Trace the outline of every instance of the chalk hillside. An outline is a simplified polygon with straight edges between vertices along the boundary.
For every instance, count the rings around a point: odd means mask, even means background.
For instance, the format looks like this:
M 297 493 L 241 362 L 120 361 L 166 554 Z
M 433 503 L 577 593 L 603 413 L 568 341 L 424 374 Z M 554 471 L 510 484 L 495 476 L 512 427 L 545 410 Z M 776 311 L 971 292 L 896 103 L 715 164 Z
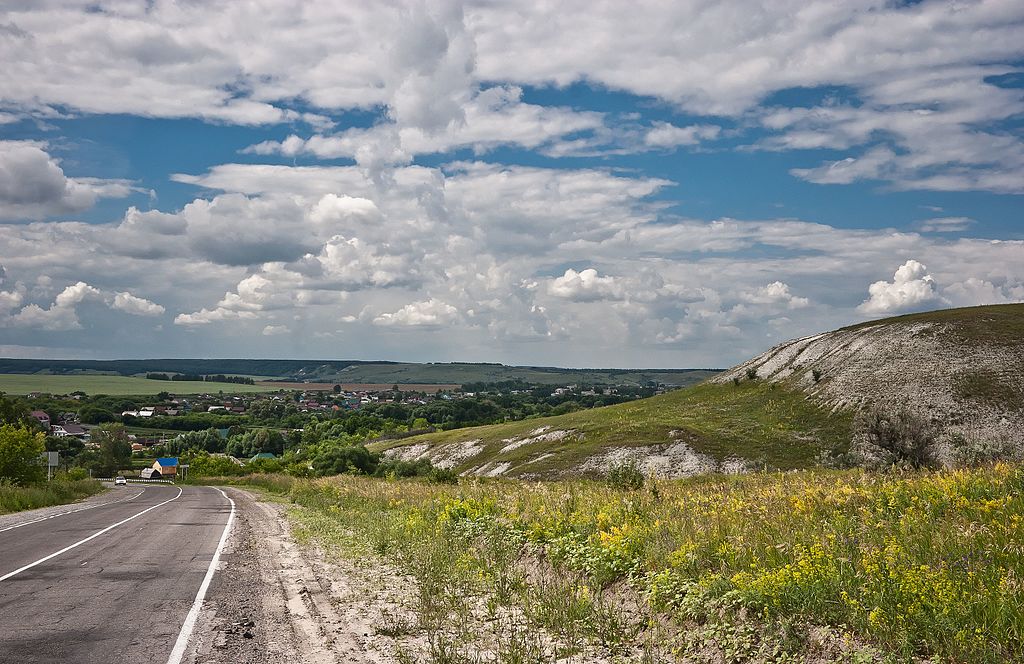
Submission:
M 757 378 L 802 391 L 832 410 L 857 410 L 874 404 L 890 411 L 908 409 L 928 418 L 947 437 L 955 432 L 974 439 L 998 439 L 1012 441 L 1019 450 L 1024 446 L 1024 303 L 931 311 L 869 322 L 782 343 L 763 354 L 710 379 L 714 383 L 724 384 L 747 379 L 750 371 L 756 371 Z
M 1024 450 L 1024 304 L 943 310 L 873 321 L 784 343 L 697 386 L 638 401 L 546 418 L 441 432 L 372 444 L 374 449 L 404 460 L 427 458 L 437 465 L 468 475 L 546 478 L 602 474 L 617 464 L 635 461 L 646 473 L 671 478 L 710 472 L 727 472 L 754 468 L 789 469 L 813 466 L 825 456 L 848 450 L 853 436 L 853 420 L 858 409 L 875 405 L 891 410 L 907 408 L 927 417 L 940 433 L 940 444 L 956 432 L 973 439 L 1001 440 Z

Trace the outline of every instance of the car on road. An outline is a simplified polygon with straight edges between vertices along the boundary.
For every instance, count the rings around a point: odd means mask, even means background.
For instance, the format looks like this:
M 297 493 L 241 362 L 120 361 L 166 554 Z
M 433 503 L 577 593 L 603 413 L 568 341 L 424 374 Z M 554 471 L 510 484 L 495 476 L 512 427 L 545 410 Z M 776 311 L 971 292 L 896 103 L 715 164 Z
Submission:
M 117 476 L 114 481 L 114 485 L 116 486 L 121 485 L 127 485 L 127 481 L 125 477 L 123 476 Z

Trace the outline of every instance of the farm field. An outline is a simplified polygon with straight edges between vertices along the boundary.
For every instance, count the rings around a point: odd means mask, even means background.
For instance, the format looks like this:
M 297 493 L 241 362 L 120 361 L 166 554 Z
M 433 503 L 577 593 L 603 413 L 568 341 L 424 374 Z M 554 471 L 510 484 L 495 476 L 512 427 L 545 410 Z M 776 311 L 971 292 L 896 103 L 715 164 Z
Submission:
M 678 386 L 692 385 L 718 373 L 718 370 L 692 369 L 635 369 L 581 369 L 542 367 L 519 367 L 494 364 L 454 363 L 420 364 L 415 363 L 364 363 L 348 366 L 332 376 L 325 372 L 315 375 L 318 380 L 353 383 L 413 384 L 418 383 L 440 384 L 445 383 L 459 384 L 518 380 L 533 384 L 552 385 L 578 384 L 645 385 L 652 382 Z
M 289 497 L 298 534 L 319 542 L 329 551 L 383 571 L 395 567 L 414 582 L 408 601 L 415 615 L 406 615 L 392 632 L 412 635 L 395 648 L 417 662 L 416 639 L 460 662 L 481 661 L 480 654 L 504 648 L 503 662 L 579 661 L 858 662 L 1009 662 L 1024 658 L 1024 548 L 1024 470 L 1013 464 L 998 464 L 977 469 L 883 473 L 821 470 L 611 483 L 580 480 L 540 483 L 505 480 L 463 480 L 457 485 L 346 476 L 309 480 L 267 475 L 236 479 Z
M 123 376 L 93 375 L 2 374 L 0 375 L 0 392 L 15 395 L 21 395 L 37 392 L 56 394 L 68 394 L 75 391 L 81 391 L 91 395 L 101 394 L 114 395 L 153 395 L 165 391 L 175 394 L 193 394 L 216 393 L 221 390 L 225 393 L 246 393 L 274 391 L 281 388 L 253 385 L 183 381 L 165 381 Z

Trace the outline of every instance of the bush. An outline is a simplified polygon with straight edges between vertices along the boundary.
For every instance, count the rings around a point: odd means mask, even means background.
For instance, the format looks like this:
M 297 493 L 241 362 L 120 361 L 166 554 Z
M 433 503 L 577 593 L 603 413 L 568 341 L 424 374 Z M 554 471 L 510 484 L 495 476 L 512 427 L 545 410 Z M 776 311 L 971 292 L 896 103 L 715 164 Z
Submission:
M 746 375 L 749 380 L 754 380 L 758 377 L 758 373 L 756 367 L 748 367 L 746 370 Z
M 856 421 L 855 430 L 860 439 L 861 453 L 865 465 L 896 466 L 914 468 L 930 467 L 936 464 L 935 445 L 935 431 L 925 419 L 906 409 L 902 409 L 893 413 L 874 407 L 862 412 Z
M 818 383 L 821 379 L 823 375 L 821 369 L 812 369 L 812 376 L 814 383 Z
M 635 461 L 631 460 L 611 465 L 608 471 L 607 480 L 610 485 L 616 488 L 627 490 L 639 490 L 644 486 L 645 478 L 643 473 L 638 465 Z
M 1019 457 L 1019 453 L 1013 443 L 1007 437 L 999 436 L 982 438 L 972 437 L 968 438 L 958 431 L 950 435 L 949 442 L 952 460 L 955 465 L 968 467 L 988 464 L 1004 460 L 1014 460 Z
M 427 480 L 432 483 L 439 484 L 447 484 L 454 485 L 458 483 L 459 474 L 453 470 L 433 466 L 427 475 Z
M 384 458 L 378 464 L 375 474 L 378 477 L 407 478 L 410 477 L 426 477 L 434 468 L 430 460 L 426 458 L 419 459 L 414 461 L 408 461 L 392 458 Z
M 325 441 L 327 444 L 316 453 L 312 459 L 313 473 L 319 476 L 325 476 L 343 474 L 373 474 L 376 470 L 379 456 L 367 450 L 365 446 L 356 444 L 341 444 L 329 445 L 330 441 Z
M 25 426 L 5 425 L 0 426 L 0 480 L 6 480 L 13 484 L 29 484 L 45 477 L 44 467 L 40 459 L 45 451 L 45 436 Z

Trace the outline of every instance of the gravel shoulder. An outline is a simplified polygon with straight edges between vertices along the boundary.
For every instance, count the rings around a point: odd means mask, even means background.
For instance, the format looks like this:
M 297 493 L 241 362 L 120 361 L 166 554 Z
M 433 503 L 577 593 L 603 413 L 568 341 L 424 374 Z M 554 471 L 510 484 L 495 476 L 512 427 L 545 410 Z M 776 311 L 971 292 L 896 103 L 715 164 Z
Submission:
M 245 662 L 260 664 L 362 662 L 397 662 L 396 639 L 378 632 L 378 627 L 406 605 L 412 590 L 395 572 L 375 566 L 371 569 L 354 560 L 327 560 L 316 545 L 299 545 L 292 536 L 284 505 L 265 501 L 252 492 L 232 488 L 227 490 L 237 505 L 236 521 L 223 553 L 221 566 L 211 585 L 185 660 L 202 664 Z

